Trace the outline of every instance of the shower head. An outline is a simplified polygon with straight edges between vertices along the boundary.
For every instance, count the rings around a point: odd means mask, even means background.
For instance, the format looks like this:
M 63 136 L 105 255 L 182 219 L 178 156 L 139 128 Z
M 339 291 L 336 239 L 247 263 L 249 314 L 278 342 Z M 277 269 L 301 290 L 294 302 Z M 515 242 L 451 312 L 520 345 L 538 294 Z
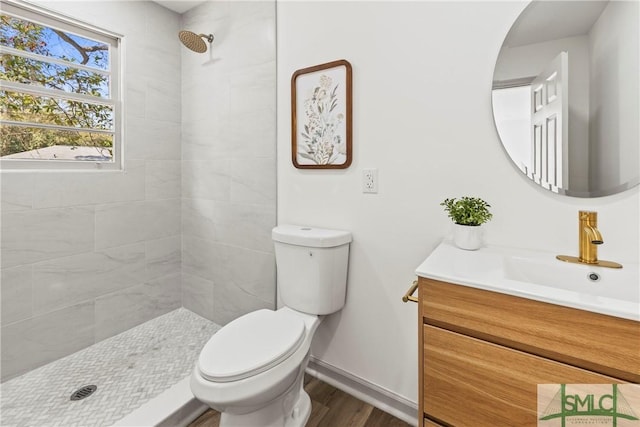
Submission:
M 178 36 L 183 45 L 189 49 L 193 51 L 199 53 L 203 53 L 207 51 L 207 47 L 203 39 L 206 39 L 210 45 L 213 41 L 214 37 L 212 34 L 207 35 L 205 34 L 196 34 L 190 31 L 183 30 L 179 32 Z

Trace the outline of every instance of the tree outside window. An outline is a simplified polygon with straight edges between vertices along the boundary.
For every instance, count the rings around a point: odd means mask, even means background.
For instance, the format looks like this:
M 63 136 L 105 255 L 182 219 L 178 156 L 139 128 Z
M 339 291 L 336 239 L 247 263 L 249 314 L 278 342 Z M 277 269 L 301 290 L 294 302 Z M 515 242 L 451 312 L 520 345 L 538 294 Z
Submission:
M 114 38 L 113 43 L 105 42 L 103 36 L 93 39 L 84 35 L 79 35 L 66 25 L 55 26 L 41 24 L 37 19 L 28 19 L 12 12 L 6 13 L 3 1 L 3 12 L 0 16 L 0 156 L 6 166 L 5 160 L 46 160 L 106 162 L 113 162 L 116 136 L 116 90 L 112 65 L 112 50 L 117 44 L 118 40 Z

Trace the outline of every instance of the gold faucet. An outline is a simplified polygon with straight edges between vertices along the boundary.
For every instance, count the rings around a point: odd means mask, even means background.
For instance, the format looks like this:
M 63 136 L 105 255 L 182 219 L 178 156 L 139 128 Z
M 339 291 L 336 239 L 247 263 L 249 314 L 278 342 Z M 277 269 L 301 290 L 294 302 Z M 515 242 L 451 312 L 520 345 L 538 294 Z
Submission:
M 578 217 L 579 221 L 578 231 L 579 233 L 579 257 L 561 255 L 555 256 L 559 260 L 572 263 L 578 263 L 601 266 L 611 268 L 622 268 L 621 264 L 609 261 L 598 260 L 597 255 L 597 250 L 598 246 L 604 243 L 602 236 L 597 227 L 597 212 L 587 211 L 579 211 Z
M 604 244 L 601 234 L 597 228 L 597 212 L 579 211 L 579 261 L 588 264 L 597 264 L 597 251 L 598 245 Z

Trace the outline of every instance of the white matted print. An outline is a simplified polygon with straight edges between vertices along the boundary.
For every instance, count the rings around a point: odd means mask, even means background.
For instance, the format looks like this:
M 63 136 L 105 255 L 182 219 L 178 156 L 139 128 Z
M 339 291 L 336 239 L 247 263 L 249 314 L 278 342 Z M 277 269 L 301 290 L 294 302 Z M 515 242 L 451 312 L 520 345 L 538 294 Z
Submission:
M 349 167 L 352 161 L 352 71 L 350 63 L 345 60 L 340 60 L 299 70 L 293 73 L 291 82 L 292 98 L 292 162 L 296 168 L 307 169 L 341 169 Z

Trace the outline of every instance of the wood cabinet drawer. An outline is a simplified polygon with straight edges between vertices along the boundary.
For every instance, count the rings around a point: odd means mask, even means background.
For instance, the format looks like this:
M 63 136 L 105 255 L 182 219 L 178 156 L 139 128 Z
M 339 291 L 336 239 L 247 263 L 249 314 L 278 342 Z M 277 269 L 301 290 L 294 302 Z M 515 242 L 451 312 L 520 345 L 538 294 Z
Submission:
M 619 380 L 487 342 L 429 325 L 423 325 L 423 352 L 425 362 L 423 368 L 423 411 L 437 421 L 458 427 L 497 426 L 537 426 L 537 384 L 584 383 L 622 383 Z
M 421 303 L 420 310 L 423 322 L 491 342 L 636 383 L 640 382 L 640 322 L 590 312 L 483 290 L 428 279 L 420 278 L 419 296 Z

